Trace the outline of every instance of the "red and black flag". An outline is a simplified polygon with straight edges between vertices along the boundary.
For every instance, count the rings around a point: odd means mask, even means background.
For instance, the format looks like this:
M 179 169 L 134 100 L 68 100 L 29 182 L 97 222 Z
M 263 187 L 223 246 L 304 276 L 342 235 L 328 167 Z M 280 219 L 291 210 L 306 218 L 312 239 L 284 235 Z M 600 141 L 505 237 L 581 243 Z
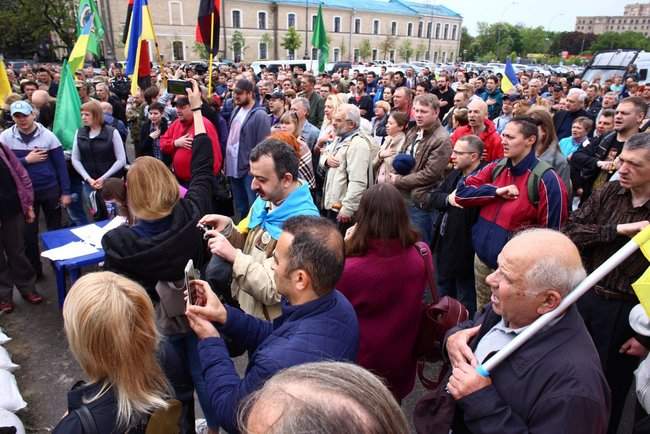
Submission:
M 208 52 L 216 56 L 218 52 L 219 46 L 220 15 L 221 11 L 221 0 L 200 0 L 195 38 L 198 43 L 202 43 Z
M 128 0 L 128 3 L 126 19 L 124 28 L 123 33 L 122 41 L 125 45 L 126 44 L 128 36 L 130 25 L 131 15 L 132 17 L 133 6 L 134 0 Z

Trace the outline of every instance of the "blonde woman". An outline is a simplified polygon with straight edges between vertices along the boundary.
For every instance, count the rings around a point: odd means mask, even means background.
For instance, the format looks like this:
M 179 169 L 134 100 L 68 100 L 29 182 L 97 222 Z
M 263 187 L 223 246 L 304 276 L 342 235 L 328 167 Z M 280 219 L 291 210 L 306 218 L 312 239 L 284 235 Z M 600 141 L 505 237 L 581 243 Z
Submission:
M 330 94 L 326 100 L 324 107 L 324 117 L 319 136 L 314 150 L 317 152 L 323 149 L 329 142 L 333 141 L 336 136 L 332 123 L 333 116 L 339 106 L 346 103 L 345 97 L 340 94 Z
M 387 135 L 378 152 L 373 161 L 373 168 L 375 172 L 375 178 L 377 183 L 381 183 L 386 182 L 392 169 L 392 162 L 395 156 L 405 142 L 405 129 L 408 123 L 408 115 L 403 112 L 392 112 L 386 123 L 386 131 Z
M 68 413 L 58 424 L 53 432 L 57 434 L 86 433 L 84 426 L 95 424 L 98 433 L 142 433 L 154 412 L 168 420 L 176 420 L 176 430 L 163 430 L 158 432 L 177 432 L 181 406 L 176 403 L 172 409 L 167 400 L 171 394 L 171 389 L 156 357 L 160 338 L 155 325 L 153 304 L 144 289 L 136 283 L 122 276 L 109 272 L 100 272 L 85 275 L 75 283 L 67 295 L 63 309 L 64 327 L 71 352 L 89 379 L 88 383 L 77 384 L 68 394 Z M 89 422 L 82 422 L 83 417 Z

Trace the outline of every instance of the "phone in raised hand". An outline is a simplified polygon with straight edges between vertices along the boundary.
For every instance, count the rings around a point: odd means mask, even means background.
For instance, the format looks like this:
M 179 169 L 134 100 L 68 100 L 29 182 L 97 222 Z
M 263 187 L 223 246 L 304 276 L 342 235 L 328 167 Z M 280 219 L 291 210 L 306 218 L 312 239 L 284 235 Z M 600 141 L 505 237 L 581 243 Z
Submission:
M 190 305 L 195 305 L 197 300 L 196 291 L 192 283 L 193 280 L 199 279 L 200 276 L 198 270 L 194 267 L 192 258 L 188 261 L 184 270 L 185 288 L 187 292 L 187 303 Z

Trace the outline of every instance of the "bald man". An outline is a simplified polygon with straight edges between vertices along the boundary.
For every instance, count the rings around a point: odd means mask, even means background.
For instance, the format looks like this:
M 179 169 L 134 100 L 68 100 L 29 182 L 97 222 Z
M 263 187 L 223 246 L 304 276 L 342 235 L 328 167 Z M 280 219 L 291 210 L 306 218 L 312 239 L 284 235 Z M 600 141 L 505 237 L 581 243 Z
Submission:
M 494 123 L 488 119 L 488 106 L 486 102 L 480 99 L 476 98 L 471 100 L 467 107 L 468 111 L 468 125 L 457 128 L 451 136 L 451 140 L 454 145 L 460 137 L 471 135 L 476 135 L 484 142 L 484 151 L 482 157 L 482 161 L 491 162 L 503 157 L 503 148 L 500 135 L 497 132 Z
M 491 303 L 479 317 L 448 334 L 446 347 L 453 369 L 447 388 L 458 404 L 453 433 L 525 433 L 530 432 L 549 433 L 602 434 L 606 433 L 610 407 L 610 392 L 604 377 L 595 347 L 575 306 L 571 306 L 561 316 L 539 332 L 512 355 L 490 372 L 490 377 L 482 377 L 476 371 L 477 364 L 483 363 L 542 315 L 557 308 L 562 300 L 586 275 L 578 250 L 569 237 L 549 229 L 532 229 L 520 233 L 505 245 L 498 258 L 498 268 L 487 279 L 492 291 Z M 530 248 L 543 245 L 544 249 Z
M 54 115 L 54 106 L 51 98 L 47 91 L 38 89 L 34 91 L 32 95 L 32 104 L 35 109 L 37 114 L 36 121 L 40 123 L 46 128 L 51 129 L 53 125 Z
M 126 142 L 128 134 L 128 129 L 124 123 L 113 115 L 113 106 L 109 102 L 105 101 L 101 101 L 100 106 L 104 115 L 104 123 L 110 125 L 118 130 L 126 149 Z

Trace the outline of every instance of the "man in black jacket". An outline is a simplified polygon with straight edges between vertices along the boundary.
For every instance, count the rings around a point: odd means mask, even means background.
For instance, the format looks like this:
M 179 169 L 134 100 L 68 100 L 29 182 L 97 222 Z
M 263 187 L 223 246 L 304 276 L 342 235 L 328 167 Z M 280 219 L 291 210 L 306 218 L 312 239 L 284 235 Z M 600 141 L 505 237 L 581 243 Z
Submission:
M 476 135 L 468 135 L 459 139 L 454 146 L 451 157 L 454 168 L 445 179 L 440 187 L 434 190 L 431 195 L 431 206 L 440 212 L 434 236 L 436 255 L 436 266 L 438 290 L 440 295 L 447 295 L 457 298 L 468 309 L 471 318 L 476 310 L 476 298 L 474 280 L 473 262 L 475 253 L 472 245 L 471 230 L 478 217 L 480 209 L 476 208 L 463 209 L 455 203 L 455 190 L 459 181 L 463 178 L 483 167 L 485 163 L 480 162 L 483 149 L 483 142 Z
M 574 120 L 582 116 L 592 119 L 590 113 L 585 110 L 585 104 L 587 96 L 586 92 L 581 89 L 573 88 L 568 91 L 566 99 L 567 110 L 561 110 L 556 113 L 553 118 L 554 123 L 558 140 L 571 136 L 571 128 Z

